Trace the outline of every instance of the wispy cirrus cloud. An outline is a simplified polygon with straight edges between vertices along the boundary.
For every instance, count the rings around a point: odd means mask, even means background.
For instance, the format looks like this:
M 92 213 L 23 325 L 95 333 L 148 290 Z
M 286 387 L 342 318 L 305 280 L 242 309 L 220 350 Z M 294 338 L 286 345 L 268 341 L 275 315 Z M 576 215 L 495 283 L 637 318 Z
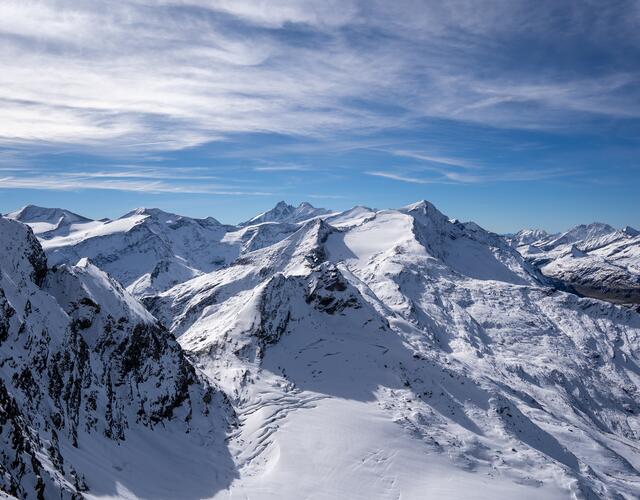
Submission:
M 301 165 L 288 165 L 277 165 L 263 166 L 253 167 L 253 170 L 257 172 L 302 172 L 311 170 L 311 168 L 307 166 Z
M 620 119 L 640 118 L 639 69 L 624 62 L 640 52 L 635 25 L 639 16 L 631 1 L 580 7 L 570 3 L 518 1 L 488 1 L 480 9 L 473 2 L 291 1 L 184 0 L 180 2 L 155 0 L 26 2 L 18 0 L 0 2 L 0 103 L 0 143 L 22 146 L 72 144 L 107 153 L 109 149 L 176 150 L 226 138 L 235 133 L 270 133 L 335 140 L 347 133 L 363 136 L 371 132 L 412 126 L 418 120 L 437 118 L 496 126 L 549 130 L 566 129 L 599 116 Z M 556 60 L 546 57 L 551 47 L 561 55 Z M 561 28 L 558 19 L 571 20 L 570 29 Z M 445 162 L 449 159 L 433 157 L 428 161 Z
M 204 182 L 193 182 L 196 178 L 181 178 L 179 183 L 160 179 L 158 175 L 150 179 L 148 175 L 130 175 L 90 173 L 83 172 L 73 173 L 59 173 L 52 175 L 32 172 L 27 175 L 15 176 L 0 176 L 0 189 L 33 189 L 49 191 L 68 191 L 101 190 L 154 194 L 169 193 L 198 194 L 208 194 L 226 196 L 268 196 L 274 194 L 268 191 L 240 189 L 236 186 Z M 164 179 L 176 180 L 176 177 L 169 176 Z
M 156 169 L 124 170 L 110 169 L 112 170 L 94 171 L 83 171 L 57 172 L 56 175 L 63 177 L 77 179 L 147 179 L 160 180 L 162 179 L 195 181 L 204 180 L 210 181 L 219 180 L 219 176 L 205 175 L 196 175 L 189 173 L 181 173 L 179 169 L 173 169 L 172 171 Z
M 410 158 L 426 162 L 449 166 L 458 167 L 466 169 L 475 169 L 479 166 L 467 160 L 455 157 L 450 157 L 434 155 L 420 151 L 402 150 L 393 150 L 390 151 L 393 155 Z
M 389 171 L 366 171 L 365 174 L 371 176 L 380 177 L 408 183 L 417 184 L 428 184 L 438 182 L 437 180 L 434 181 L 432 180 L 409 176 L 402 174 Z
M 413 184 L 479 184 L 484 183 L 538 181 L 575 177 L 583 173 L 579 168 L 534 168 L 485 169 L 473 171 L 455 171 L 414 166 L 411 170 L 386 170 L 366 171 L 365 175 L 380 177 Z

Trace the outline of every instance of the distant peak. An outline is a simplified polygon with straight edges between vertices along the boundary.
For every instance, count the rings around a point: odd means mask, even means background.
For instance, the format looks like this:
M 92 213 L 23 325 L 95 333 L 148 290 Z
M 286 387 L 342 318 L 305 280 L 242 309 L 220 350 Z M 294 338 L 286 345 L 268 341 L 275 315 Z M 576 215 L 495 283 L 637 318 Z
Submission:
M 587 224 L 581 224 L 576 226 L 568 231 L 567 232 L 568 234 L 573 233 L 588 232 L 590 237 L 596 234 L 602 234 L 606 233 L 615 232 L 615 228 L 608 224 L 600 222 L 594 222 Z
M 81 222 L 90 221 L 91 219 L 62 208 L 57 208 L 43 207 L 31 204 L 29 204 L 16 211 L 8 214 L 7 217 L 24 223 L 37 222 L 46 222 L 57 223 L 63 220 L 69 222 Z
M 629 236 L 634 237 L 640 235 L 640 231 L 632 227 L 627 225 L 622 230 L 622 232 Z
M 515 234 L 519 235 L 548 235 L 547 231 L 543 229 L 535 228 L 526 228 L 522 229 Z
M 289 222 L 294 223 L 303 221 L 313 217 L 323 215 L 329 213 L 328 210 L 314 207 L 309 202 L 302 202 L 297 207 L 290 205 L 284 201 L 280 201 L 271 209 L 258 215 L 251 219 L 239 225 L 243 226 L 263 223 L 266 222 Z
M 173 215 L 162 210 L 158 208 L 139 207 L 127 213 L 120 218 L 124 218 L 122 219 L 136 215 L 155 216 L 155 217 L 160 216 L 169 216 Z
M 151 215 L 161 213 L 163 212 L 159 209 L 155 208 L 140 207 L 136 209 L 135 208 L 134 213 L 138 215 Z
M 34 210 L 56 210 L 55 208 L 51 208 L 38 206 L 33 204 L 27 204 L 19 210 L 20 212 Z
M 425 210 L 437 210 L 434 205 L 426 200 L 425 201 L 424 199 L 409 205 L 408 205 L 402 208 L 406 211 Z

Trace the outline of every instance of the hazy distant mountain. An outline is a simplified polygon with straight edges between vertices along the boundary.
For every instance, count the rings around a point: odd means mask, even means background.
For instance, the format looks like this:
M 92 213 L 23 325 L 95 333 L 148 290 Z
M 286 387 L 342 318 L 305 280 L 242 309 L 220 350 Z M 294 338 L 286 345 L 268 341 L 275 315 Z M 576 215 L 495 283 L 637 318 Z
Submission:
M 520 232 L 511 241 L 526 258 L 540 269 L 545 275 L 561 281 L 583 295 L 624 303 L 640 303 L 640 237 L 638 231 L 628 226 L 622 230 L 618 230 L 607 224 L 595 223 L 587 225 L 580 225 L 563 233 L 552 235 L 540 233 L 535 237 L 524 239 L 517 236 L 526 233 Z

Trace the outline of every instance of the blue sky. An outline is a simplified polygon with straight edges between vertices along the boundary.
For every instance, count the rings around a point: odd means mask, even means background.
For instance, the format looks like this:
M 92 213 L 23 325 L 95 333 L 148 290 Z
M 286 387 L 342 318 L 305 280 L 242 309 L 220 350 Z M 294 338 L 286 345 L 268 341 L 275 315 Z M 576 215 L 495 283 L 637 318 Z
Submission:
M 192 216 L 212 215 L 227 223 L 246 219 L 282 200 L 341 209 L 358 204 L 381 208 L 400 206 L 425 198 L 449 215 L 502 232 L 530 226 L 556 230 L 596 220 L 620 226 L 640 224 L 640 1 L 408 1 L 122 0 L 110 2 L 67 0 L 32 2 L 5 0 L 0 5 L 0 211 L 7 212 L 27 203 L 62 206 L 92 217 L 116 217 L 136 206 L 154 206 Z

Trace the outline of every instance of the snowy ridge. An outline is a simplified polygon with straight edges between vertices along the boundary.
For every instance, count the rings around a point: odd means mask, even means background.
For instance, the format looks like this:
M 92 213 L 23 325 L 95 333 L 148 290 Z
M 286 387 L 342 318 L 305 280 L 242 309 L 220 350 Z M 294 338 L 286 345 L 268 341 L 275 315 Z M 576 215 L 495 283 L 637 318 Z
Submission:
M 544 240 L 555 236 L 548 233 L 544 230 L 540 229 L 522 229 L 515 234 L 507 235 L 507 240 L 516 248 L 524 245 L 528 245 L 538 241 Z
M 44 239 L 49 239 L 58 236 L 68 235 L 71 231 L 83 228 L 95 227 L 98 222 L 64 209 L 53 209 L 35 206 L 36 205 L 28 205 L 16 211 L 8 214 L 7 213 L 6 217 L 29 225 L 38 237 Z
M 237 249 L 221 242 L 228 229 L 213 218 L 193 219 L 164 212 L 157 209 L 137 209 L 115 220 L 93 223 L 88 227 L 84 225 L 67 234 L 43 240 L 43 246 L 51 263 L 74 263 L 82 257 L 89 257 L 96 265 L 116 278 L 137 297 L 170 287 L 179 282 L 220 267 L 238 256 Z

